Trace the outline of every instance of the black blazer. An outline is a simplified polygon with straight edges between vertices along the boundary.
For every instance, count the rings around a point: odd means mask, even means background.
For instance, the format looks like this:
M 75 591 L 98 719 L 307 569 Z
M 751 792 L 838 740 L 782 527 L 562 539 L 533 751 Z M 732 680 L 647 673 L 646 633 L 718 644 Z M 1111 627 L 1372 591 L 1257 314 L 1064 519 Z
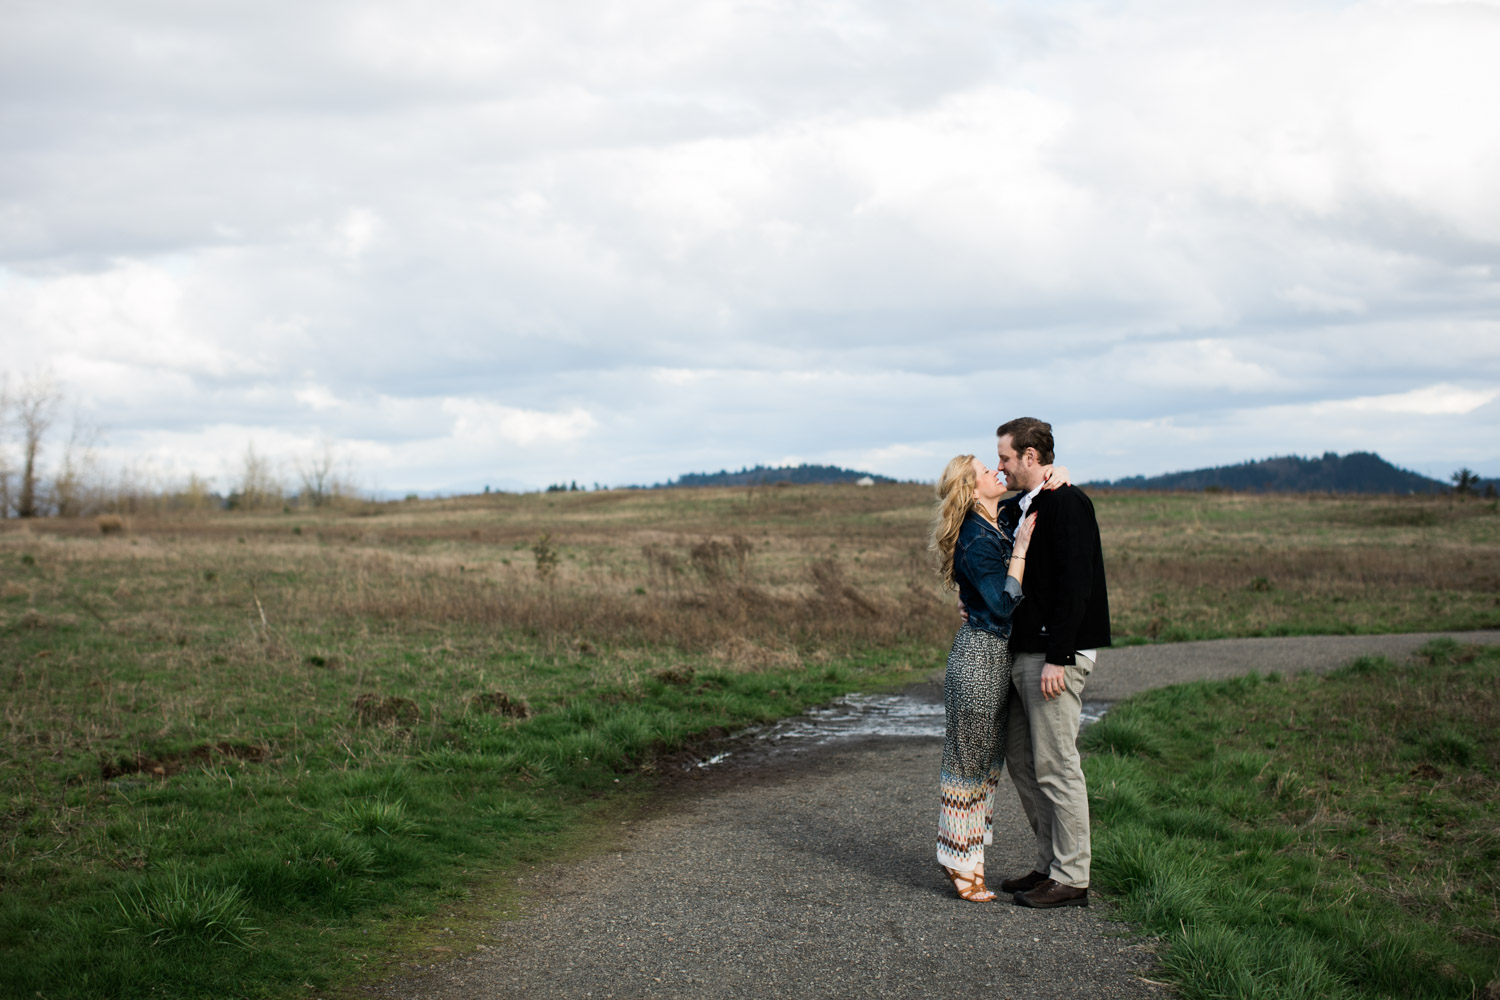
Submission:
M 1016 607 L 1010 641 L 1012 651 L 1046 654 L 1048 664 L 1073 665 L 1077 650 L 1110 646 L 1111 640 L 1107 593 L 1100 536 L 1093 505 L 1085 493 L 1070 484 L 1054 491 L 1042 490 L 1033 500 L 1029 510 L 1039 515 L 1027 557 L 1023 585 L 1024 600 Z M 1020 521 L 1020 493 L 1001 502 L 1002 522 L 1012 536 Z

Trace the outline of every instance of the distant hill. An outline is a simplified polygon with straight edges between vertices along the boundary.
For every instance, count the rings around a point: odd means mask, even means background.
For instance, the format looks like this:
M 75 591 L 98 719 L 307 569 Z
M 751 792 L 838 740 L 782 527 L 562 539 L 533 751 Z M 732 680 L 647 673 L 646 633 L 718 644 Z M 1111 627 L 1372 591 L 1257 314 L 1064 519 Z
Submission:
M 1447 492 L 1451 485 L 1395 466 L 1373 453 L 1356 452 L 1343 456 L 1328 451 L 1320 458 L 1285 456 L 1224 466 L 1147 477 L 1135 476 L 1108 482 L 1089 483 L 1085 487 L 1121 490 L 1170 490 L 1199 491 L 1207 489 L 1259 492 L 1428 493 Z
M 798 484 L 833 483 L 853 483 L 866 476 L 877 483 L 893 483 L 897 480 L 875 474 L 826 465 L 802 464 L 794 467 L 766 467 L 759 465 L 734 472 L 724 470 L 714 473 L 689 473 L 663 484 L 656 484 L 653 488 L 768 485 L 779 482 Z

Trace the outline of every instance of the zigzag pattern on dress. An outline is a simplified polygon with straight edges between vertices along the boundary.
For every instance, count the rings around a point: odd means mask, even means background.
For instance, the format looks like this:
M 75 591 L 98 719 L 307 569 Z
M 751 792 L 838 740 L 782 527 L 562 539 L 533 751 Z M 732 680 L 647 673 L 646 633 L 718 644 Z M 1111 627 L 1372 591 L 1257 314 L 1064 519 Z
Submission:
M 958 778 L 943 770 L 940 775 L 940 810 L 937 849 L 939 862 L 947 867 L 961 871 L 971 871 L 983 861 L 984 846 L 991 841 L 995 797 L 1001 774 L 1000 768 L 992 767 L 984 779 L 977 781 Z

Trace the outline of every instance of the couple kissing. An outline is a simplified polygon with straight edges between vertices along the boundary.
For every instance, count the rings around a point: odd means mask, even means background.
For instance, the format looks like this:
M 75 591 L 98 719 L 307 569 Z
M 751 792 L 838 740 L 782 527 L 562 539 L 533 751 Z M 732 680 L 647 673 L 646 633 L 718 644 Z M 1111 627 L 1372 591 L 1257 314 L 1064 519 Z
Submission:
M 1100 536 L 1092 503 L 1055 461 L 1051 425 L 1025 416 L 1001 424 L 996 433 L 996 469 L 990 469 L 973 454 L 951 459 L 939 480 L 932 538 L 946 585 L 959 593 L 963 617 L 948 658 L 944 686 L 946 726 L 941 768 L 937 858 L 961 899 L 984 903 L 998 896 L 985 882 L 985 847 L 991 843 L 995 800 L 1003 768 L 1007 766 L 1035 840 L 1034 870 L 998 883 L 1017 905 L 1032 907 L 1087 906 L 1091 854 L 1086 786 L 1076 745 L 1084 685 L 1102 647 L 1110 645 L 1109 615 Z

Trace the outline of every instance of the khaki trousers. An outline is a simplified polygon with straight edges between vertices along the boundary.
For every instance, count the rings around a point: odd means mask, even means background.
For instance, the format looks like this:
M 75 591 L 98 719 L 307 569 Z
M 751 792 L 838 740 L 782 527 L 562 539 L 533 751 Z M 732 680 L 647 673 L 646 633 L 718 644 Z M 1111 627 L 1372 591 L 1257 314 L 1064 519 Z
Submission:
M 1036 840 L 1037 858 L 1034 869 L 1069 887 L 1088 887 L 1091 857 L 1087 792 L 1077 745 L 1084 682 L 1093 665 L 1085 656 L 1076 656 L 1077 666 L 1065 666 L 1065 691 L 1051 701 L 1043 698 L 1040 685 L 1045 653 L 1016 653 L 1012 673 L 1013 691 L 1009 706 L 1006 763 Z

